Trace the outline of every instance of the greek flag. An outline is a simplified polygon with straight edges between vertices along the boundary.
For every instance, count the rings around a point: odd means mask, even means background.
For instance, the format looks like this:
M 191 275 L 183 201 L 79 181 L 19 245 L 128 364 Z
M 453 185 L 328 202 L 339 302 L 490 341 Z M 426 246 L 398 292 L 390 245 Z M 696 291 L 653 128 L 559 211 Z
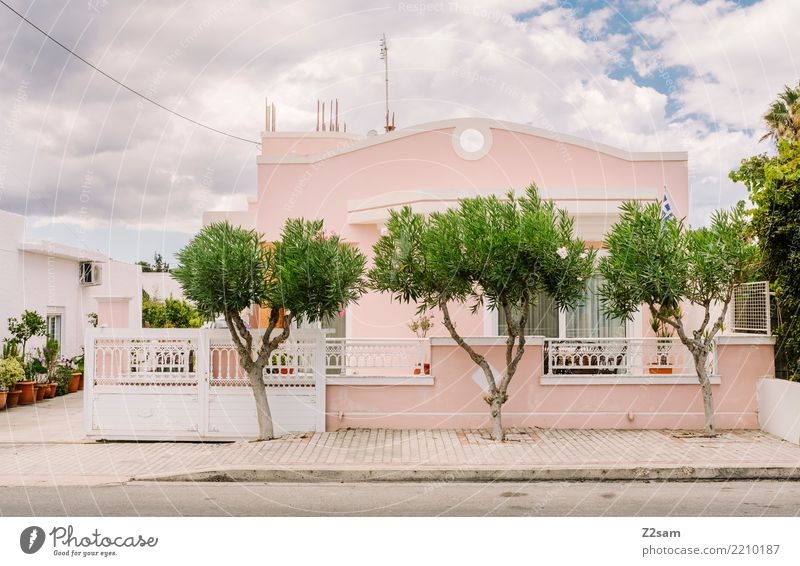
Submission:
M 662 222 L 666 222 L 670 220 L 675 220 L 675 216 L 671 209 L 667 195 L 665 190 L 664 197 L 661 206 L 661 216 Z

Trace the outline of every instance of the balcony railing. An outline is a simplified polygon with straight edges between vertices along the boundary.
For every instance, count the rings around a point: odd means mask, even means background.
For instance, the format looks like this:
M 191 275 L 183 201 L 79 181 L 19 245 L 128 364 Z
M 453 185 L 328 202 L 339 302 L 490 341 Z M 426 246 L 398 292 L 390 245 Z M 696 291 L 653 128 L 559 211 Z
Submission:
M 429 341 L 425 339 L 367 339 L 345 338 L 327 338 L 326 343 L 326 374 L 330 378 L 395 377 L 423 377 L 430 374 L 430 365 L 426 363 L 429 346 Z
M 617 376 L 621 378 L 632 377 L 687 377 L 696 378 L 693 356 L 678 338 L 579 338 L 575 339 L 545 339 L 544 377 L 563 376 Z M 716 354 L 713 350 L 709 355 L 709 375 L 716 375 Z

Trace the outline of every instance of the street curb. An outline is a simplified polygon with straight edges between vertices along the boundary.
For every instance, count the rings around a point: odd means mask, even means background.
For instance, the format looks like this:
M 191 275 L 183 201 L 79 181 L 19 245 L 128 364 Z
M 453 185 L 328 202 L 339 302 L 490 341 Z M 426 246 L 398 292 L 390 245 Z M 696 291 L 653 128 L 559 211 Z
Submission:
M 232 468 L 133 477 L 134 481 L 186 482 L 357 482 L 496 482 L 561 481 L 687 481 L 774 480 L 800 481 L 800 467 L 682 467 L 592 468 L 521 468 L 509 469 L 469 468 L 362 469 L 350 468 L 261 468 L 255 469 Z

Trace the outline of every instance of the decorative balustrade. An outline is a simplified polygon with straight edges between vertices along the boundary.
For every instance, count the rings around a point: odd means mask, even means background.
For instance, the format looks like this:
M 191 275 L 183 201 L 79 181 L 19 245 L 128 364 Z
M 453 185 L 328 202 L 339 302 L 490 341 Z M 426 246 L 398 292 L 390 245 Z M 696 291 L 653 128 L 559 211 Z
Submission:
M 430 342 L 425 339 L 374 339 L 328 338 L 326 342 L 326 372 L 329 377 L 409 377 L 430 375 L 430 367 L 426 360 Z
M 268 364 L 263 371 L 264 383 L 269 386 L 311 386 L 315 385 L 314 365 L 315 359 L 316 337 L 302 331 L 295 331 L 291 339 L 273 352 Z M 249 378 L 240 363 L 239 354 L 226 330 L 214 335 L 209 340 L 209 363 L 210 385 L 224 387 L 241 387 L 250 385 Z M 260 344 L 263 333 L 254 333 L 254 344 Z
M 207 373 L 209 385 L 213 387 L 249 387 L 249 379 L 240 362 L 239 354 L 227 330 L 145 329 L 132 331 L 97 332 L 92 343 L 94 386 L 197 386 L 199 372 Z M 345 378 L 365 377 L 376 378 L 401 378 L 430 375 L 428 360 L 429 341 L 413 339 L 334 339 L 325 341 L 323 366 L 328 377 Z M 291 338 L 273 353 L 263 372 L 264 383 L 269 386 L 291 387 L 314 386 L 316 382 L 315 367 L 317 356 L 323 357 L 319 331 L 298 330 L 293 332 Z M 262 335 L 254 332 L 254 349 L 260 345 Z
M 545 376 L 602 376 L 637 377 L 653 376 L 696 377 L 693 356 L 678 338 L 577 338 L 575 339 L 545 339 Z M 713 350 L 709 356 L 709 375 L 716 375 L 716 356 Z
M 163 338 L 129 337 L 98 337 L 94 342 L 94 384 L 100 386 L 195 386 L 197 382 L 196 364 L 199 341 L 198 337 L 175 335 L 167 335 Z

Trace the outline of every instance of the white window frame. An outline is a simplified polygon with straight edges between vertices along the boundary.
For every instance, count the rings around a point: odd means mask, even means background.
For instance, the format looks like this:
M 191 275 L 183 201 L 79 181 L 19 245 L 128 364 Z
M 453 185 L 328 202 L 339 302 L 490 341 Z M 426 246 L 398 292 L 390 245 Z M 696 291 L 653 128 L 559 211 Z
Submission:
M 59 342 L 59 349 L 62 353 L 64 350 L 64 345 L 63 341 L 64 335 L 64 327 L 65 317 L 63 309 L 48 308 L 47 313 L 45 318 L 46 320 L 47 332 L 48 338 L 52 336 Z M 50 331 L 51 329 L 51 319 L 58 317 L 58 335 L 56 336 L 52 335 Z

